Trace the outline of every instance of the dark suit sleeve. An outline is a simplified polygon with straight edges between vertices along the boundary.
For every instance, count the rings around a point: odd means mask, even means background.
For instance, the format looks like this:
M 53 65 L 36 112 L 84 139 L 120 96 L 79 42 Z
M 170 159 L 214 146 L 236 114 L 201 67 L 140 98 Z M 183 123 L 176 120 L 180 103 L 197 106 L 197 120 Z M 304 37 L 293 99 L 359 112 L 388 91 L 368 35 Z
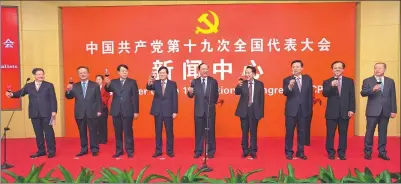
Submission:
M 241 95 L 242 93 L 242 86 L 238 85 L 235 87 L 235 95 Z
M 309 87 L 310 90 L 309 95 L 309 101 L 310 105 L 309 107 L 310 113 L 313 113 L 313 92 L 314 94 L 313 82 L 312 78 L 310 78 L 310 82 Z
M 264 116 L 264 111 L 265 99 L 264 84 L 265 83 L 261 82 L 261 89 L 260 93 L 261 97 L 260 98 L 262 103 L 261 104 L 261 118 L 265 117 Z
M 50 83 L 50 100 L 51 112 L 56 112 L 57 114 L 57 101 L 55 91 L 54 85 Z
M 331 81 L 333 80 L 325 80 L 323 83 L 323 96 L 326 97 L 335 96 L 336 94 L 336 90 L 335 92 L 336 88 L 332 86 L 331 85 Z
M 173 94 L 173 113 L 178 113 L 178 98 L 177 87 L 177 83 L 174 83 Z
M 370 87 L 368 83 L 368 81 L 366 78 L 364 81 L 363 79 L 362 89 L 360 93 L 362 97 L 370 96 L 374 94 L 373 89 L 373 87 Z
M 397 113 L 397 109 L 396 98 L 396 90 L 394 81 L 392 79 L 391 92 L 391 102 L 392 106 L 391 113 Z
M 132 84 L 132 89 L 133 103 L 133 107 L 134 113 L 139 113 L 139 95 L 138 86 L 136 81 L 135 80 L 133 86 Z
M 149 90 L 155 90 L 154 85 L 155 84 L 149 85 L 147 81 L 146 85 L 146 89 Z
M 102 112 L 102 100 L 100 88 L 97 86 L 95 86 L 95 100 L 97 111 L 98 112 Z
M 350 104 L 349 111 L 356 113 L 355 112 L 355 108 L 356 104 L 355 97 L 355 88 L 353 79 L 350 79 L 350 95 L 349 93 L 350 97 Z
M 284 79 L 283 80 L 283 94 L 286 96 L 290 96 L 292 92 L 288 87 L 289 83 L 290 80 L 287 80 L 286 78 Z
M 15 92 L 12 92 L 13 96 L 10 98 L 19 98 L 24 96 L 29 93 L 27 92 L 26 87 L 28 85 L 25 85 L 24 88 L 21 89 Z M 24 89 L 26 90 L 23 90 Z
M 215 80 L 215 84 L 216 86 L 214 90 L 216 95 L 216 104 L 218 102 L 219 96 L 218 88 L 218 84 L 217 80 Z
M 112 81 L 111 80 L 109 85 L 105 84 L 104 87 L 105 91 L 108 92 L 113 92 L 111 85 L 112 85 Z

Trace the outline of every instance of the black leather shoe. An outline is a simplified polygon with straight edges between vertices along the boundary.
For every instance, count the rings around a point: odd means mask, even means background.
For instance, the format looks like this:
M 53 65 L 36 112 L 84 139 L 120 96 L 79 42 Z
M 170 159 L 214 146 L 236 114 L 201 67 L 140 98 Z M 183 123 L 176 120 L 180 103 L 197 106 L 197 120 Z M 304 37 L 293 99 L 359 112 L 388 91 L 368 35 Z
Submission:
M 366 160 L 371 160 L 371 155 L 369 154 L 365 154 L 364 157 Z
M 304 155 L 297 155 L 297 158 L 304 160 L 307 160 L 307 157 Z
M 207 157 L 210 158 L 214 158 L 214 154 L 208 154 Z
M 87 152 L 80 152 L 80 153 L 76 155 L 76 157 L 80 157 L 85 155 L 89 153 Z
M 123 153 L 117 153 L 112 156 L 113 158 L 117 158 L 123 155 Z
M 257 157 L 256 153 L 251 153 L 250 155 L 253 159 L 257 158 Z
M 194 158 L 198 158 L 202 155 L 199 154 L 196 154 L 192 157 Z
M 128 158 L 133 158 L 133 153 L 129 153 L 128 156 Z
M 172 158 L 173 157 L 175 156 L 174 153 L 167 153 L 168 156 Z
M 151 156 L 154 158 L 158 157 L 162 155 L 162 153 L 155 153 Z
M 99 154 L 99 152 L 94 152 L 93 151 L 92 156 L 98 156 Z
M 52 158 L 56 156 L 54 155 L 56 154 L 52 153 L 48 155 L 48 158 Z
M 328 159 L 333 160 L 335 159 L 335 156 L 334 155 L 330 155 L 329 154 Z
M 44 156 L 47 154 L 45 153 L 36 153 L 32 155 L 30 155 L 30 158 L 35 158 L 39 157 Z
M 345 156 L 339 156 L 339 159 L 342 160 L 347 160 Z
M 244 152 L 242 155 L 243 158 L 247 158 L 245 157 L 249 156 L 249 152 Z
M 379 156 L 378 157 L 384 160 L 388 160 L 387 161 L 391 159 L 385 154 L 379 154 Z
M 286 155 L 286 159 L 289 160 L 293 160 L 293 156 Z

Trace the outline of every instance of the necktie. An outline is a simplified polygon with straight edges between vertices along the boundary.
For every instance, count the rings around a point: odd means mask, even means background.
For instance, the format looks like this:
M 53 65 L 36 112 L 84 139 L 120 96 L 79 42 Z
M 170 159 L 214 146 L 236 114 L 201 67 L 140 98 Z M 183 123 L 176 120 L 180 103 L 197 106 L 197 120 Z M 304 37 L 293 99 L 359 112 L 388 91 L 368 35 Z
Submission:
M 121 79 L 120 81 L 121 83 L 122 88 L 124 85 L 125 79 Z
M 248 99 L 249 97 L 248 102 L 248 107 L 252 105 L 253 101 L 252 103 L 252 95 L 253 97 L 252 92 L 252 84 L 254 83 L 250 82 L 249 81 L 248 92 L 249 90 Z
M 165 82 L 163 81 L 161 81 L 162 89 L 162 94 L 164 97 L 165 87 Z
M 299 77 L 296 78 L 296 79 L 299 90 L 301 93 L 302 84 Z
M 384 89 L 384 85 L 383 80 L 380 79 L 381 83 L 381 91 L 383 94 Z
M 342 85 L 341 87 L 342 83 L 342 82 L 341 78 L 338 78 L 338 87 L 337 85 L 339 96 L 341 96 L 341 89 Z
M 202 88 L 205 94 L 206 88 L 205 79 L 202 79 Z
M 86 82 L 82 82 L 83 95 L 85 99 L 86 93 L 86 89 L 87 91 L 86 86 Z

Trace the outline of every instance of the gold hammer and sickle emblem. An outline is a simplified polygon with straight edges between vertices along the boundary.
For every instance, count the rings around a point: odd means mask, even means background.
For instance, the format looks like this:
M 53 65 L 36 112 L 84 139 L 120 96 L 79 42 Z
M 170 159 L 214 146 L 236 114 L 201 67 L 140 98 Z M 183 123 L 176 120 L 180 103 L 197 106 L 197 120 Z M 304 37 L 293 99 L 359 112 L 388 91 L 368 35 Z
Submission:
M 209 19 L 207 19 L 208 15 L 209 15 L 208 13 L 204 13 L 197 19 L 199 23 L 203 23 L 210 29 L 202 29 L 201 27 L 197 26 L 195 32 L 195 34 L 200 34 L 198 33 L 207 34 L 216 33 L 218 32 L 219 20 L 218 16 L 213 11 L 209 10 L 208 12 L 213 16 L 214 20 L 214 24 L 211 23 Z

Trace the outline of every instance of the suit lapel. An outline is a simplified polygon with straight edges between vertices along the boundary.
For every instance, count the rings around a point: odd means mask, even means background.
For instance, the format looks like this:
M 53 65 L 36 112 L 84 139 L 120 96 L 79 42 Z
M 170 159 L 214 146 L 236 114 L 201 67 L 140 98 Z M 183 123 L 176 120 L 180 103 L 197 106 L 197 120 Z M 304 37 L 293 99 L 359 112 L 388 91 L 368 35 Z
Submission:
M 123 84 L 121 83 L 121 79 L 118 79 L 119 85 L 121 90 L 119 91 L 122 92 L 124 91 L 124 87 L 125 86 L 127 85 L 128 81 L 126 78 L 124 81 L 124 86 Z
M 164 94 L 167 94 L 168 91 L 170 86 L 170 81 L 168 80 L 166 80 L 166 82 L 165 86 L 166 84 Z M 161 83 L 160 81 L 161 92 L 163 89 L 161 85 Z M 163 92 L 162 93 L 163 95 Z
M 304 92 L 305 91 L 307 84 L 308 86 L 307 81 L 305 75 L 302 75 L 302 80 L 301 78 L 302 82 L 301 85 L 301 89 L 300 93 Z
M 248 97 L 249 95 L 249 84 L 248 80 L 246 80 L 243 82 L 244 88 L 243 86 L 244 92 Z
M 83 92 L 82 86 L 82 82 L 77 83 L 79 84 L 78 87 L 78 89 L 80 93 L 79 94 L 83 97 L 84 97 Z
M 383 88 L 383 93 L 390 89 L 389 82 L 388 78 L 384 77 L 383 82 L 384 80 L 384 88 L 383 86 L 384 90 Z
M 207 83 L 206 86 L 207 84 L 206 89 L 204 93 L 205 95 L 204 94 L 205 97 L 211 94 L 208 94 L 209 90 L 210 91 L 211 80 L 210 77 L 207 77 L 207 81 L 206 79 Z

